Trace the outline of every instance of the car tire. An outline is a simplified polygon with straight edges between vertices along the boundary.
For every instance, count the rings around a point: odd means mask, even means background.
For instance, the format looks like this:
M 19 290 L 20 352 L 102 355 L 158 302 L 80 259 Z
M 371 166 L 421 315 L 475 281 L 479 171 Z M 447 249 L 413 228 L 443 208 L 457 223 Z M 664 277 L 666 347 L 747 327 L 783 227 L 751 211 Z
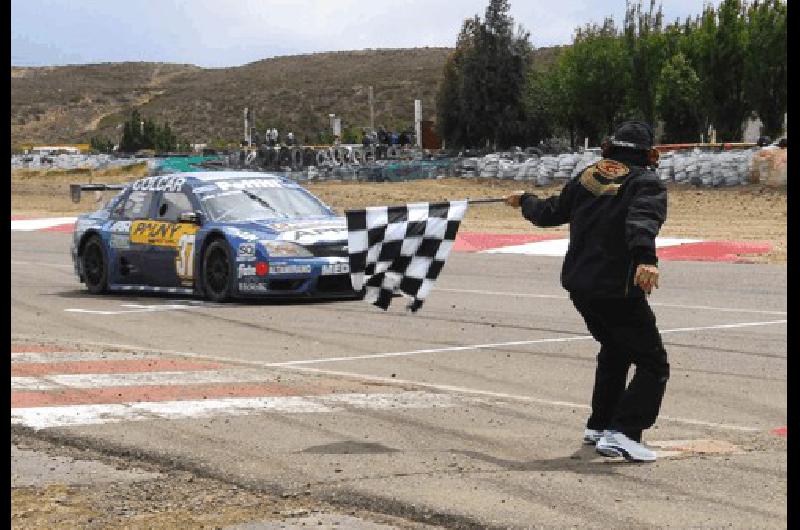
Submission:
M 226 241 L 222 239 L 217 239 L 209 244 L 203 255 L 202 282 L 203 291 L 207 299 L 214 302 L 225 302 L 233 298 L 236 273 L 230 249 Z
M 98 235 L 92 235 L 87 241 L 84 246 L 81 255 L 81 261 L 84 283 L 91 294 L 100 294 L 106 292 L 108 288 L 108 261 L 102 241 Z

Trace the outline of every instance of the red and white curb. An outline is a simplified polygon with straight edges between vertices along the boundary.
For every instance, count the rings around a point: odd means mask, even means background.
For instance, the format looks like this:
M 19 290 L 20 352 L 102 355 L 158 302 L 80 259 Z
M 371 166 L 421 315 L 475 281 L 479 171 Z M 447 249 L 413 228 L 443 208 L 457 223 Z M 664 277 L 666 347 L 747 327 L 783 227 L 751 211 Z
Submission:
M 30 218 L 25 218 L 12 216 L 11 221 L 11 231 L 58 231 L 62 232 L 71 231 L 78 217 L 38 218 L 40 219 Z
M 453 250 L 457 252 L 472 252 L 562 257 L 566 254 L 568 239 L 552 234 L 500 234 L 473 232 L 463 232 L 458 234 Z M 773 246 L 768 242 L 748 242 L 724 240 L 707 240 L 663 237 L 656 240 L 657 251 L 659 259 L 667 261 L 704 261 L 727 262 L 747 262 L 741 255 L 761 255 L 770 252 Z M 34 219 L 11 216 L 11 231 L 36 231 L 71 232 L 77 217 L 67 217 Z
M 224 363 L 176 358 L 153 354 L 78 352 L 57 348 L 12 346 L 11 359 L 11 424 L 40 429 L 163 419 L 173 420 L 269 413 L 291 414 L 344 412 L 354 409 L 387 410 L 453 407 L 475 399 L 444 393 L 405 390 L 372 392 L 337 393 L 320 385 L 307 386 L 276 381 L 274 373 L 264 370 L 246 369 Z

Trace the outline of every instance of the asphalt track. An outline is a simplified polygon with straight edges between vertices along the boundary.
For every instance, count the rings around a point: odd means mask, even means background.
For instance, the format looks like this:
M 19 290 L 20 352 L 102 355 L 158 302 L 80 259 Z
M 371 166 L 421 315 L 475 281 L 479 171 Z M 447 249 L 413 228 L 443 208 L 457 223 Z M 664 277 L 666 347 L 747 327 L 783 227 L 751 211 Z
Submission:
M 786 266 L 712 263 L 663 262 L 662 287 L 651 298 L 670 357 L 672 374 L 658 424 L 645 434 L 645 441 L 661 451 L 656 464 L 638 465 L 600 457 L 580 441 L 588 409 L 597 347 L 557 281 L 561 258 L 469 253 L 453 254 L 429 299 L 417 315 L 405 312 L 400 297 L 386 313 L 362 301 L 328 302 L 213 304 L 161 296 L 89 295 L 71 272 L 68 234 L 50 232 L 11 233 L 12 430 L 85 443 L 106 451 L 191 470 L 250 487 L 283 493 L 309 488 L 315 498 L 451 527 L 594 527 L 687 526 L 786 527 L 787 439 L 773 431 L 787 425 Z

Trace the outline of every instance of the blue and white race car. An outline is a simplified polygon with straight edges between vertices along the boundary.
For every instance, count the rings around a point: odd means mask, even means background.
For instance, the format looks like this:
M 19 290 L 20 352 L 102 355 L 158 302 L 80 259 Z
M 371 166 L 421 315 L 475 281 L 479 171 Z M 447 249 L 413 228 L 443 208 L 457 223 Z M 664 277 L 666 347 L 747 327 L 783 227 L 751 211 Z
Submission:
M 347 253 L 347 233 L 345 220 L 300 185 L 274 174 L 247 172 L 190 172 L 143 178 L 126 185 L 72 185 L 73 200 L 79 200 L 81 189 L 121 189 L 120 193 L 98 211 L 80 216 L 75 225 L 71 252 L 76 274 L 92 293 L 111 291 L 150 291 L 200 295 L 217 302 L 243 297 L 357 297 L 351 286 Z

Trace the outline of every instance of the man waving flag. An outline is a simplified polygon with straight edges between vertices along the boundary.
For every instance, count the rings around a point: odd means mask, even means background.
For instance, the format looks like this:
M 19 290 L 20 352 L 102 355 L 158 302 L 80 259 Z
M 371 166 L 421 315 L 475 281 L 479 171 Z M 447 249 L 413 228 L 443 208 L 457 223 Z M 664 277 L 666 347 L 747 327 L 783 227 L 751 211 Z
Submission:
M 392 296 L 398 292 L 412 299 L 407 308 L 413 312 L 419 309 L 441 271 L 452 248 L 458 228 L 467 208 L 467 200 L 436 203 L 415 203 L 402 206 L 385 206 L 346 211 L 348 234 L 348 251 L 352 286 L 357 291 L 365 287 L 365 299 L 384 310 L 388 309 Z

